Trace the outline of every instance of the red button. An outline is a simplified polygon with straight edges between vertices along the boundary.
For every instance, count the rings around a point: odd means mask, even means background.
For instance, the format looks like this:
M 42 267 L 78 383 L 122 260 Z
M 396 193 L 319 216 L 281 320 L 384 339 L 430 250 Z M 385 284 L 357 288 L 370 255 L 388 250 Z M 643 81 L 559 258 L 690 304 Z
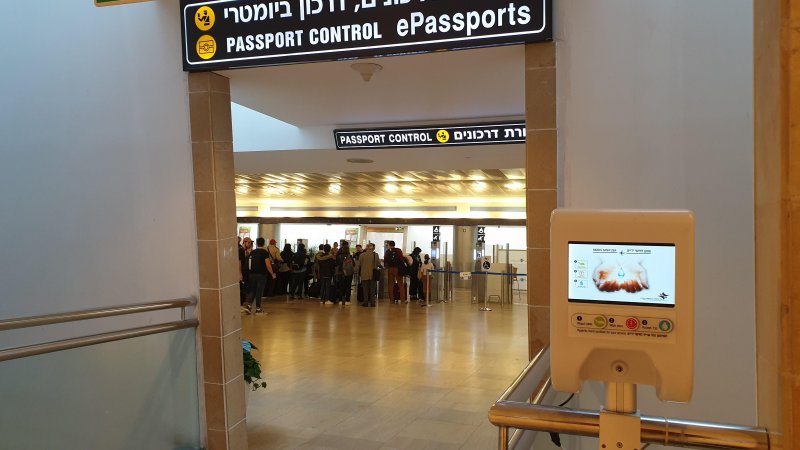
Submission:
M 631 330 L 635 330 L 639 327 L 639 323 L 638 319 L 634 318 L 628 318 L 625 323 L 627 328 Z

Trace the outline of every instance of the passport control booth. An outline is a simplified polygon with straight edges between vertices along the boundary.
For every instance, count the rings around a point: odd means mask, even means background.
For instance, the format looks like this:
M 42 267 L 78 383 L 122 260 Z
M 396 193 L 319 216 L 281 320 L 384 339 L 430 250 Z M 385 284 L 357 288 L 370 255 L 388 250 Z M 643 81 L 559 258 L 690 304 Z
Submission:
M 636 385 L 653 385 L 661 401 L 688 402 L 692 395 L 694 368 L 694 218 L 690 211 L 603 211 L 554 210 L 551 219 L 551 374 L 553 386 L 557 391 L 578 393 L 583 382 L 591 380 L 603 382 L 606 390 L 604 406 L 600 413 L 600 449 L 641 450 L 641 417 L 637 411 Z

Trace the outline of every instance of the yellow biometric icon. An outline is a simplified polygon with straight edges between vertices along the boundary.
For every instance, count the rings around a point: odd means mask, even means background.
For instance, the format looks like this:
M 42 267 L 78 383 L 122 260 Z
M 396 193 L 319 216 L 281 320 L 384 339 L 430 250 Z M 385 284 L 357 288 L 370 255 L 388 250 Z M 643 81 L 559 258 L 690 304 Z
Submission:
M 437 140 L 441 143 L 445 143 L 449 141 L 450 137 L 450 135 L 448 131 L 442 129 L 437 132 L 436 135 Z
M 212 36 L 208 35 L 202 35 L 198 40 L 196 44 L 196 51 L 199 57 L 205 60 L 212 58 L 215 54 L 217 49 L 216 41 Z
M 215 13 L 209 6 L 204 6 L 199 8 L 195 15 L 195 22 L 198 29 L 202 31 L 206 31 L 210 29 L 214 26 L 215 20 Z

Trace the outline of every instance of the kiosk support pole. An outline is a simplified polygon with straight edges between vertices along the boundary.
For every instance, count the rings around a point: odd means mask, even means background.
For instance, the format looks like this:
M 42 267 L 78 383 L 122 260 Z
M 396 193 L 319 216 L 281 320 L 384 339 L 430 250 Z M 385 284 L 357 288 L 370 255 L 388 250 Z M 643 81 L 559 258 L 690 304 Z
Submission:
M 606 404 L 600 414 L 599 450 L 639 450 L 641 446 L 641 417 L 637 412 L 637 400 L 636 385 L 627 383 L 620 383 L 610 382 L 605 384 L 606 392 Z M 618 370 L 625 370 L 624 366 L 620 365 Z

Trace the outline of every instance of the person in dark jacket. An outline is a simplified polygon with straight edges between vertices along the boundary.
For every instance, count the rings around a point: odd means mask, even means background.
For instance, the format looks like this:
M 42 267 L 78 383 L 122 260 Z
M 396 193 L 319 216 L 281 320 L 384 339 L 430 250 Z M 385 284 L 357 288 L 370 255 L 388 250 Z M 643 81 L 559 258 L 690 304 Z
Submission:
M 411 300 L 418 300 L 423 297 L 420 287 L 419 270 L 422 264 L 420 256 L 421 252 L 421 248 L 416 247 L 409 256 L 411 257 L 411 263 L 408 272 L 410 279 L 409 295 Z
M 309 264 L 309 258 L 307 254 L 305 246 L 302 242 L 298 244 L 297 252 L 293 254 L 292 258 L 286 261 L 290 261 L 291 279 L 289 293 L 292 299 L 302 299 L 307 292 L 308 286 L 307 288 L 306 282 Z
M 344 306 L 350 305 L 351 289 L 355 267 L 355 261 L 350 251 L 349 243 L 344 241 L 337 255 L 336 262 L 337 285 L 338 287 L 337 292 L 341 301 Z
M 335 260 L 333 255 L 331 255 L 331 247 L 329 244 L 325 244 L 322 251 L 316 255 L 316 261 L 318 266 L 320 287 L 320 299 L 322 304 L 333 304 L 333 278 L 335 270 Z
M 246 313 L 250 315 L 252 302 L 256 304 L 256 315 L 263 314 L 261 306 L 262 297 L 274 281 L 277 275 L 272 266 L 269 254 L 264 247 L 265 239 L 260 237 L 256 239 L 257 248 L 250 253 L 249 260 L 251 292 L 250 303 L 246 303 Z
M 292 271 L 290 267 L 290 263 L 294 254 L 292 251 L 290 244 L 286 243 L 283 250 L 280 254 L 282 262 L 278 263 L 278 274 L 276 294 L 279 295 L 288 294 L 289 292 L 288 286 L 290 281 Z

